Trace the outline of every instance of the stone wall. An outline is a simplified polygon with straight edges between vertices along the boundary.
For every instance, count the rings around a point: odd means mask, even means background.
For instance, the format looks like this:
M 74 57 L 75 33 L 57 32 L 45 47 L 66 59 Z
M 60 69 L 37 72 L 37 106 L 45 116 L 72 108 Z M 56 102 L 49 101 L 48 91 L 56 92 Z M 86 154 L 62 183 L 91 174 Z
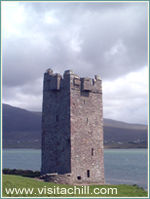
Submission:
M 71 114 L 71 163 L 72 175 L 73 181 L 78 183 L 79 181 L 87 183 L 91 182 L 92 183 L 104 183 L 104 173 L 103 150 L 103 122 L 102 99 L 102 90 L 101 81 L 96 75 L 96 79 L 84 78 L 79 78 L 77 86 L 74 81 L 74 77 L 72 77 L 71 82 Z
M 71 174 L 55 174 L 51 173 L 53 174 L 47 174 L 40 177 L 40 179 L 42 179 L 46 182 L 53 182 L 59 184 L 72 184 Z
M 44 76 L 43 96 L 43 100 L 42 123 L 42 166 L 41 170 L 42 174 L 49 173 L 57 173 L 61 174 L 66 173 L 70 173 L 71 171 L 70 155 L 71 151 L 70 144 L 70 95 L 69 76 L 64 79 L 60 76 L 61 75 L 50 73 L 47 71 Z
M 42 168 L 41 170 L 43 174 L 50 173 L 58 173 L 57 178 L 59 180 L 59 174 L 71 173 L 71 177 L 69 177 L 69 184 L 90 183 L 104 184 L 104 173 L 103 150 L 103 128 L 102 93 L 102 83 L 99 77 L 96 75 L 94 79 L 88 78 L 81 78 L 73 73 L 72 71 L 65 71 L 63 78 L 60 74 L 53 74 L 52 70 L 48 70 L 45 74 L 44 78 L 43 99 L 42 135 Z M 64 175 L 65 179 L 66 175 Z

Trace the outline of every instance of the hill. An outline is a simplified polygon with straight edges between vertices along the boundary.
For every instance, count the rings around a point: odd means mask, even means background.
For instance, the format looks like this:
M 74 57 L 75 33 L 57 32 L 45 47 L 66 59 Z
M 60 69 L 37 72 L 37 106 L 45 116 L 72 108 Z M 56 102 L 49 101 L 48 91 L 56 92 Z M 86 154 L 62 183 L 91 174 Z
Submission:
M 3 121 L 3 147 L 6 148 L 40 148 L 41 138 L 41 112 L 37 112 L 27 111 L 27 110 L 5 104 L 3 104 L 3 113 L 2 117 Z M 138 147 L 143 148 L 147 147 L 147 127 L 146 125 L 136 124 L 131 124 L 123 122 L 113 120 L 109 119 L 104 119 L 104 143 L 106 148 L 136 148 Z

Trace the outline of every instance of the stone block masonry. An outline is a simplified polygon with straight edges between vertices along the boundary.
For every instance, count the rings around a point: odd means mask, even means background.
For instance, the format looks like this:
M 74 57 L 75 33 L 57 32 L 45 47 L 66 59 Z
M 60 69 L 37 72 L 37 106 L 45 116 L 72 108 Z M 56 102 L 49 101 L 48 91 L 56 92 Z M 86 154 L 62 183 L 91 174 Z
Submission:
M 46 180 L 60 183 L 71 184 L 104 184 L 104 172 L 103 137 L 103 115 L 102 92 L 102 82 L 99 76 L 96 75 L 94 79 L 88 78 L 81 78 L 75 74 L 70 70 L 65 71 L 63 77 L 59 74 L 54 74 L 52 70 L 48 69 L 44 75 L 43 96 L 42 125 L 42 161 L 41 172 L 43 176 L 45 176 Z

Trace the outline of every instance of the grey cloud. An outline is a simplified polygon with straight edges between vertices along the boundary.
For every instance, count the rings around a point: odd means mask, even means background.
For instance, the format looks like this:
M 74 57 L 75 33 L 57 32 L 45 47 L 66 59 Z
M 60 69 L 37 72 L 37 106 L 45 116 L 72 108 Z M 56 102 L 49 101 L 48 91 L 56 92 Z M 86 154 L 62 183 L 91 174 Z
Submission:
M 28 110 L 41 111 L 42 105 L 42 94 L 43 80 L 41 79 L 37 79 L 33 81 L 30 81 L 24 85 L 20 87 L 21 86 L 16 86 L 12 87 L 8 86 L 3 86 L 3 102 L 6 103 L 16 106 L 24 108 Z
M 136 71 L 147 65 L 148 38 L 147 33 L 148 16 L 147 8 L 148 4 L 139 2 L 133 3 L 122 2 L 120 3 L 109 2 L 103 3 L 55 2 L 20 2 L 19 5 L 24 7 L 27 18 L 24 24 L 17 28 L 21 31 L 20 35 L 13 35 L 10 37 L 3 36 L 3 88 L 4 92 L 3 97 L 8 102 L 15 99 L 21 100 L 25 99 L 25 93 L 29 100 L 31 95 L 41 99 L 42 91 L 42 87 L 37 79 L 42 79 L 43 74 L 48 67 L 51 67 L 54 71 L 62 74 L 65 69 L 73 69 L 73 71 L 81 76 L 92 76 L 99 73 L 103 80 L 113 80 L 132 71 Z M 51 12 L 53 16 L 57 21 L 49 24 L 44 21 L 45 13 Z M 25 105 L 26 108 L 37 109 L 40 102 L 33 106 L 29 103 Z M 112 116 L 109 109 L 105 109 L 108 115 Z M 146 114 L 139 111 L 136 115 Z M 131 108 L 126 114 L 126 120 Z M 123 102 L 120 98 L 120 107 Z M 121 114 L 116 113 L 120 119 Z M 131 97 L 131 95 L 127 95 L 127 99 Z M 115 106 L 115 99 L 112 107 Z M 22 97 L 18 97 L 19 92 Z M 145 95 L 140 98 L 145 99 Z M 135 101 L 136 105 L 140 102 Z M 140 106 L 144 106 L 143 102 Z M 137 95 L 134 91 L 133 94 Z
M 12 38 L 5 41 L 3 62 L 4 74 L 4 83 L 17 84 L 17 79 L 20 84 L 25 83 L 28 79 L 40 77 L 44 67 L 48 67 L 50 65 L 54 66 L 54 69 L 62 71 L 68 66 L 81 75 L 93 76 L 95 73 L 99 73 L 103 79 L 108 78 L 115 78 L 121 75 L 137 69 L 146 65 L 147 63 L 147 4 L 128 4 L 106 3 L 101 4 L 67 3 L 33 3 L 31 4 L 26 2 L 20 5 L 28 6 L 27 7 L 26 11 L 30 17 L 28 19 L 23 30 L 24 38 Z M 44 13 L 49 10 L 56 11 L 56 18 L 60 19 L 60 24 L 46 24 L 42 21 Z M 74 51 L 70 46 L 70 41 L 75 38 L 78 43 L 79 41 L 80 52 Z M 41 34 L 41 40 L 43 37 L 48 47 L 45 49 L 40 41 L 40 36 L 35 45 L 32 41 L 37 34 Z M 114 55 L 110 53 L 111 49 L 115 47 L 120 41 L 122 44 L 122 48 Z M 16 73 L 23 74 L 22 77 L 17 76 L 13 83 L 13 75 L 18 74 Z M 12 71 L 10 76 L 6 75 L 6 70 Z

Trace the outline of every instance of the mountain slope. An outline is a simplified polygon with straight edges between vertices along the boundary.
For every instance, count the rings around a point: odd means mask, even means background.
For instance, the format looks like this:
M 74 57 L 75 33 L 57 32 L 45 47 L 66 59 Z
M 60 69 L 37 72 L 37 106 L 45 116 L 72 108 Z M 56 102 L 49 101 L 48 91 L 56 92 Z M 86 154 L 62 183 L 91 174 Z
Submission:
M 3 104 L 3 147 L 6 148 L 40 148 L 41 138 L 41 113 L 39 112 L 34 112 L 15 107 L 5 104 Z M 147 126 L 145 125 L 135 124 L 131 124 L 123 122 L 121 122 L 109 119 L 104 119 L 104 143 L 107 148 L 115 147 L 119 148 L 134 147 L 146 147 L 147 145 Z
M 35 131 L 40 129 L 41 127 L 41 114 L 38 115 L 36 112 L 33 112 L 29 111 L 19 108 L 4 104 L 3 105 L 3 128 L 4 132 L 17 131 L 30 131 L 35 130 Z

